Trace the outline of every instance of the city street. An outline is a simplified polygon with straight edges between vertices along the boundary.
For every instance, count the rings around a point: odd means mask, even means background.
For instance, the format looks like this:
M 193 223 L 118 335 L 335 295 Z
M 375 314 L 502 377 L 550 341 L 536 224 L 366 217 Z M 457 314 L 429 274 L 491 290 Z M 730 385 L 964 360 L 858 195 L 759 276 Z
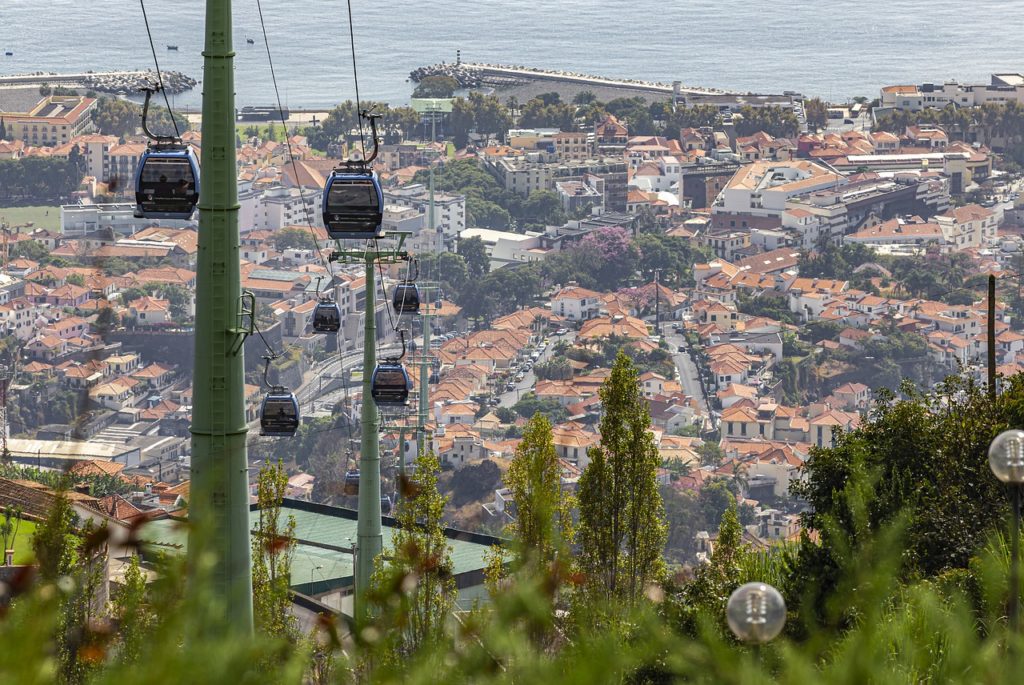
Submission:
M 513 390 L 504 392 L 499 395 L 500 406 L 507 407 L 513 406 L 521 397 L 534 388 L 536 381 L 536 377 L 532 369 L 525 373 L 522 381 L 516 383 Z M 549 361 L 554 354 L 555 344 L 562 340 L 566 341 L 571 345 L 577 336 L 575 331 L 570 330 L 564 335 L 560 336 L 553 333 L 548 335 L 549 343 L 544 349 L 539 358 L 533 364 Z
M 700 382 L 698 369 L 687 352 L 678 352 L 679 347 L 687 344 L 684 337 L 676 333 L 669 333 L 666 337 L 666 341 L 669 345 L 672 352 L 673 359 L 680 376 L 680 382 L 685 393 L 689 396 L 696 398 L 700 403 L 702 409 L 708 417 L 712 416 L 708 401 L 703 392 Z

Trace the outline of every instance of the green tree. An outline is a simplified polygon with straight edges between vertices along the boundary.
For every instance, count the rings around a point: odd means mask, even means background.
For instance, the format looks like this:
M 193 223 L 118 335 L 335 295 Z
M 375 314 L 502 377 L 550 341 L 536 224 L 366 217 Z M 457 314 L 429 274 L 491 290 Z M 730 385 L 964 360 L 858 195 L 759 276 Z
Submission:
M 872 417 L 857 429 L 839 436 L 833 448 L 813 448 L 804 468 L 805 478 L 790 489 L 810 505 L 802 520 L 804 527 L 822 532 L 820 544 L 802 543 L 792 591 L 797 597 L 813 588 L 813 605 L 806 616 L 823 616 L 828 595 L 835 590 L 834 582 L 842 573 L 843 559 L 853 558 L 873 544 L 873 532 L 895 525 L 905 528 L 899 570 L 903 577 L 932 577 L 958 569 L 965 569 L 1006 516 L 1006 498 L 1000 483 L 989 474 L 986 454 L 991 439 L 1002 430 L 1024 424 L 1024 376 L 1013 377 L 998 398 L 992 401 L 985 388 L 961 377 L 950 377 L 929 393 L 920 393 L 909 383 L 901 384 L 901 398 L 886 390 L 879 393 Z
M 297 628 L 294 617 L 290 613 L 291 566 L 296 546 L 294 517 L 290 515 L 282 521 L 281 504 L 286 493 L 288 478 L 282 463 L 278 463 L 265 465 L 258 474 L 256 491 L 259 514 L 257 526 L 252 536 L 252 579 L 254 624 L 258 630 L 269 636 L 285 636 L 294 642 L 297 638 Z
M 552 563 L 565 549 L 565 545 L 571 544 L 575 533 L 572 516 L 574 500 L 561 486 L 562 471 L 552 439 L 552 426 L 543 414 L 537 413 L 529 420 L 504 480 L 515 503 L 515 519 L 507 528 L 516 542 L 520 564 L 527 563 L 536 568 L 542 568 Z
M 543 414 L 553 424 L 561 423 L 568 418 L 568 411 L 556 400 L 548 398 L 540 399 L 533 392 L 529 392 L 514 404 L 512 408 L 519 416 L 529 419 L 538 413 Z
M 539 190 L 532 192 L 522 204 L 521 209 L 515 216 L 525 224 L 520 228 L 527 230 L 535 228 L 542 228 L 546 226 L 562 226 L 567 220 L 558 195 L 551 191 Z
M 660 458 L 650 428 L 649 409 L 641 394 L 637 372 L 628 356 L 620 352 L 600 393 L 604 413 L 600 422 L 600 445 L 590 450 L 590 461 L 579 480 L 579 563 L 596 597 L 619 598 L 632 605 L 641 597 L 647 585 L 660 580 L 664 572 L 663 552 L 666 539 L 664 510 L 656 479 Z
M 827 127 L 827 113 L 828 107 L 827 103 L 816 97 L 804 101 L 804 112 L 809 129 L 813 132 Z
M 460 240 L 458 246 L 458 253 L 465 261 L 470 279 L 475 280 L 480 279 L 490 271 L 490 258 L 486 251 L 486 247 L 480 237 L 475 236 L 467 239 Z
M 275 250 L 282 251 L 290 248 L 316 250 L 316 240 L 310 231 L 306 229 L 296 228 L 283 228 L 274 235 Z
M 742 528 L 739 521 L 735 500 L 730 500 L 721 518 L 712 554 L 709 563 L 699 566 L 693 579 L 684 589 L 686 616 L 684 623 L 684 630 L 692 634 L 696 631 L 696 614 L 701 613 L 714 618 L 718 624 L 724 624 L 725 607 L 727 599 L 741 582 L 743 562 L 747 554 L 742 545 Z
M 442 75 L 428 76 L 419 82 L 413 93 L 412 97 L 417 98 L 451 98 L 459 87 L 458 81 L 453 77 Z
M 454 605 L 456 592 L 451 552 L 442 521 L 446 500 L 437 490 L 437 473 L 440 467 L 438 460 L 432 453 L 425 453 L 415 460 L 415 484 L 409 487 L 402 486 L 406 492 L 398 504 L 395 515 L 398 525 L 392 535 L 392 542 L 389 552 L 376 560 L 372 584 L 377 597 L 387 596 L 391 587 L 408 588 L 401 595 L 396 629 L 386 631 L 382 639 L 386 641 L 387 656 L 399 663 L 438 643 L 443 637 L 445 624 Z
M 113 596 L 110 609 L 111 617 L 117 622 L 118 661 L 125 663 L 136 663 L 142 651 L 144 643 L 152 637 L 152 632 L 159 620 L 149 600 L 145 574 L 141 569 L 138 556 L 133 553 L 123 574 L 121 587 Z
M 0 540 L 3 546 L 0 552 L 1 553 L 14 548 L 21 521 L 22 509 L 11 505 L 6 505 L 3 510 L 0 522 Z
M 71 573 L 77 560 L 76 549 L 78 542 L 74 527 L 76 518 L 67 495 L 63 490 L 58 490 L 43 522 L 35 530 L 32 541 L 33 552 L 38 565 L 41 577 L 45 580 L 53 582 Z

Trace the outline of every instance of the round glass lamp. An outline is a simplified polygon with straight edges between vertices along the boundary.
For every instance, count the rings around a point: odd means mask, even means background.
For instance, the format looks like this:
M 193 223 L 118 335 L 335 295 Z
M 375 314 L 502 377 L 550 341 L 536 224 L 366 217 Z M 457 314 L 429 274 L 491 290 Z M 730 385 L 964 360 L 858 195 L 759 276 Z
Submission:
M 742 641 L 750 643 L 765 643 L 773 639 L 781 632 L 786 620 L 786 606 L 782 595 L 773 587 L 763 583 L 753 582 L 742 585 L 731 594 L 726 607 L 727 621 L 732 632 Z
M 990 468 L 995 476 L 1004 483 L 1019 484 L 1024 483 L 1024 430 L 1013 429 L 1002 432 L 992 441 L 988 452 Z

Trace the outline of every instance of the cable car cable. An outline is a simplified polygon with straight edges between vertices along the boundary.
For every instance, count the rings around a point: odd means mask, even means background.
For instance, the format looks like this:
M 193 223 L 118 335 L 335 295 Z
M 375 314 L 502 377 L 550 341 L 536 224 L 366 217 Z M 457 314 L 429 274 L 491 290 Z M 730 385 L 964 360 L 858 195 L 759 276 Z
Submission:
M 148 19 L 144 3 L 144 0 L 140 0 L 140 4 L 149 41 L 155 66 L 159 88 L 162 92 L 175 133 L 176 139 L 181 137 L 179 129 L 172 110 L 166 90 L 163 85 L 162 76 Z
M 357 65 L 356 60 L 356 52 L 354 38 L 354 30 L 351 0 L 346 0 L 349 24 L 350 44 L 352 59 L 353 75 L 356 100 L 356 111 L 358 123 L 362 153 L 362 158 L 366 160 L 365 140 L 361 102 L 359 90 Z
M 287 125 L 282 106 L 267 32 L 262 11 L 261 0 L 256 0 L 257 9 L 265 44 L 270 72 L 279 116 L 282 126 L 287 151 L 302 205 L 307 226 L 316 248 L 318 257 L 333 280 L 334 276 L 333 269 L 330 261 L 324 258 L 317 235 L 312 225 L 311 212 L 302 191 L 302 186 L 300 182 L 295 158 L 288 133 Z

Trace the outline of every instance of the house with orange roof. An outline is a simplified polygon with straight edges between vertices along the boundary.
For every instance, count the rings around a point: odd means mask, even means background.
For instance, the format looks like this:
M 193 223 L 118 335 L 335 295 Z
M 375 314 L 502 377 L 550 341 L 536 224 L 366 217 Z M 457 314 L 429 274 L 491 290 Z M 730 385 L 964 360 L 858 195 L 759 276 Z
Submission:
M 846 412 L 830 409 L 821 413 L 809 418 L 809 441 L 820 447 L 833 447 L 839 431 L 847 432 L 858 426 L 860 421 L 860 415 L 856 413 Z
M 43 330 L 44 334 L 54 335 L 66 340 L 87 335 L 89 330 L 89 324 L 85 319 L 77 316 L 69 316 L 69 317 L 50 322 Z
M 836 406 L 845 410 L 852 411 L 862 411 L 868 408 L 871 397 L 871 392 L 869 387 L 860 383 L 853 383 L 849 382 L 839 386 L 832 391 L 831 395 L 836 401 Z
M 173 379 L 175 374 L 174 367 L 157 363 L 152 363 L 135 371 L 130 374 L 131 378 L 151 389 L 160 389 L 167 386 Z
M 170 304 L 168 300 L 155 298 L 151 296 L 145 295 L 129 303 L 129 315 L 134 321 L 136 326 L 152 326 L 165 324 L 171 321 Z
M 755 401 L 757 397 L 757 390 L 754 386 L 735 383 L 730 383 L 724 389 L 717 391 L 716 394 L 723 408 L 726 409 L 743 400 Z
M 465 425 L 472 425 L 476 419 L 476 415 L 480 408 L 480 406 L 474 402 L 467 400 L 462 400 L 445 403 L 435 402 L 435 419 L 439 425 L 452 425 L 456 424 Z
M 954 249 L 962 249 L 983 247 L 990 242 L 994 242 L 997 238 L 998 227 L 1002 220 L 1002 215 L 976 204 L 969 204 L 964 206 L 952 208 L 943 214 L 936 215 L 933 220 L 941 229 L 946 241 L 953 245 Z
M 536 383 L 534 390 L 535 395 L 541 399 L 552 399 L 557 401 L 561 406 L 566 407 L 578 403 L 587 397 L 587 393 L 579 388 L 575 387 L 571 381 L 557 380 L 541 380 Z
M 593 318 L 598 315 L 602 303 L 601 294 L 572 284 L 568 284 L 551 298 L 552 312 L 570 321 L 581 321 Z
M 586 451 L 600 443 L 600 437 L 597 433 L 585 430 L 581 424 L 569 422 L 552 426 L 552 440 L 558 457 L 582 469 L 589 465 L 589 456 Z
M 89 390 L 89 398 L 105 408 L 117 411 L 134 405 L 134 392 L 139 382 L 126 378 L 118 378 L 99 384 Z
M 617 315 L 609 317 L 592 318 L 584 323 L 576 339 L 583 341 L 591 341 L 606 338 L 615 337 L 633 340 L 646 339 L 649 335 L 647 325 L 639 319 L 630 316 Z

